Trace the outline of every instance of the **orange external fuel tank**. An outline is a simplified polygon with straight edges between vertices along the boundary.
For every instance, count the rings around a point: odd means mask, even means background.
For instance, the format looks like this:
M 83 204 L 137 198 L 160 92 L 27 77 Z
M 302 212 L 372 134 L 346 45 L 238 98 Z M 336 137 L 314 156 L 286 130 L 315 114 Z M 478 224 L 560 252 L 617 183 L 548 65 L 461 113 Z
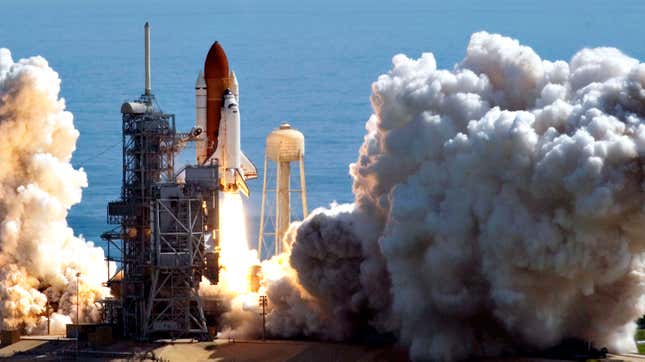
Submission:
M 227 57 L 221 45 L 216 40 L 211 47 L 207 55 L 204 66 L 204 76 L 207 87 L 207 112 L 206 133 L 208 142 L 207 149 L 207 159 L 216 151 L 218 144 L 219 129 L 221 117 L 221 111 L 224 94 L 227 89 L 233 90 L 235 88 L 233 75 L 230 71 Z

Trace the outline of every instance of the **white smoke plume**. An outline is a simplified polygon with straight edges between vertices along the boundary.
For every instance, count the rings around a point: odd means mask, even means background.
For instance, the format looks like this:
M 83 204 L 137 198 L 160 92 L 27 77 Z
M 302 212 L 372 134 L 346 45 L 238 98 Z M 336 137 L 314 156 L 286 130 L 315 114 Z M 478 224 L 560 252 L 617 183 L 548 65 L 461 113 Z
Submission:
M 568 62 L 543 60 L 530 48 L 508 37 L 483 32 L 472 34 L 464 60 L 450 69 L 439 69 L 431 52 L 415 60 L 400 54 L 393 57 L 393 69 L 373 83 L 371 101 L 375 112 L 366 123 L 367 132 L 356 163 L 350 166 L 356 203 L 316 211 L 286 237 L 292 244 L 289 264 L 282 277 L 264 281 L 272 308 L 268 323 L 272 334 L 283 336 L 311 335 L 337 339 L 351 338 L 368 326 L 379 332 L 394 332 L 410 349 L 410 358 L 451 360 L 536 350 L 552 346 L 569 337 L 581 338 L 616 352 L 634 351 L 634 321 L 645 313 L 645 217 L 644 166 L 641 159 L 645 154 L 645 65 L 613 48 L 583 49 Z
M 79 133 L 74 127 L 72 114 L 66 111 L 64 99 L 59 98 L 60 84 L 59 76 L 42 57 L 34 57 L 14 62 L 9 50 L 0 48 L 0 288 L 0 318 L 3 328 L 24 328 L 27 332 L 40 333 L 46 331 L 46 315 L 53 311 L 51 332 L 64 332 L 64 324 L 76 319 L 77 272 L 79 274 L 80 321 L 96 321 L 99 317 L 96 301 L 108 295 L 109 291 L 100 284 L 108 275 L 102 249 L 76 236 L 65 220 L 70 207 L 81 201 L 82 188 L 87 186 L 87 177 L 83 170 L 74 169 L 70 162 Z

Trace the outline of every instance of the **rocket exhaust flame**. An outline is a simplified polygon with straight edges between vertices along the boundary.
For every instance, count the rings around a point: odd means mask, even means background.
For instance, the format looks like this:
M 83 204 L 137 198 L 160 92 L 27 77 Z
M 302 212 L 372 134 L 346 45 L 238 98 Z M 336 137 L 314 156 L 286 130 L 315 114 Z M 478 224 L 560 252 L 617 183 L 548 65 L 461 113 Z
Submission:
M 223 320 L 220 326 L 225 328 L 221 332 L 223 337 L 257 337 L 256 329 L 258 300 L 259 294 L 254 290 L 252 280 L 255 276 L 251 273 L 258 273 L 257 267 L 260 263 L 255 250 L 249 249 L 247 236 L 243 201 L 239 193 L 223 192 L 220 195 L 220 201 L 219 262 L 220 266 L 219 281 L 215 286 L 205 279 L 200 284 L 199 293 L 204 297 L 215 297 L 215 299 L 206 298 L 205 303 L 216 300 L 218 304 L 223 301 L 226 306 L 226 313 L 222 316 Z
M 221 267 L 220 274 L 220 285 L 223 289 L 235 294 L 241 294 L 251 292 L 250 276 L 249 274 L 252 265 L 258 264 L 256 252 L 249 249 L 246 228 L 244 209 L 241 196 L 237 193 L 222 193 L 220 199 L 220 263 Z

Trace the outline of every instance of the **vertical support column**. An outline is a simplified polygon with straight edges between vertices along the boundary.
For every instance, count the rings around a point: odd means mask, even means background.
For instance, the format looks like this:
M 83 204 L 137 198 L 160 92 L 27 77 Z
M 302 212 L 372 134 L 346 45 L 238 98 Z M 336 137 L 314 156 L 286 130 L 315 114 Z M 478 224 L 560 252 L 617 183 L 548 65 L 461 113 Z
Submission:
M 279 162 L 276 162 L 276 173 L 275 196 L 275 209 L 274 232 L 274 255 L 278 255 L 279 244 L 278 240 L 279 220 L 280 215 L 279 200 L 279 192 L 278 186 L 280 183 L 281 174 L 279 171 Z
M 282 251 L 282 239 L 290 223 L 290 163 L 287 161 L 278 161 L 278 167 L 277 198 L 277 217 L 276 242 L 275 240 L 276 248 L 276 255 Z
M 263 176 L 262 198 L 261 203 L 261 209 L 260 224 L 258 238 L 258 246 L 257 250 L 258 254 L 258 260 L 262 260 L 262 250 L 264 239 L 264 229 L 265 215 L 266 197 L 267 189 L 268 157 L 265 155 L 264 161 Z
M 306 191 L 306 184 L 304 164 L 304 158 L 301 153 L 299 156 L 300 190 L 301 195 L 302 205 L 303 218 L 307 218 L 308 214 L 307 198 Z

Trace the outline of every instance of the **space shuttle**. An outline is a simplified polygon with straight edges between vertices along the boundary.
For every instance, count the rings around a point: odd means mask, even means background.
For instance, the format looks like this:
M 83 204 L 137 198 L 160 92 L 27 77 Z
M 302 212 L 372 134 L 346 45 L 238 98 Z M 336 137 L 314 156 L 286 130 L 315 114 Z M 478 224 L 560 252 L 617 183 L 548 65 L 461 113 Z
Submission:
M 241 192 L 248 197 L 249 191 L 246 180 L 257 178 L 257 169 L 241 150 L 240 139 L 240 119 L 238 83 L 234 73 L 229 68 L 228 59 L 221 45 L 216 41 L 211 47 L 206 58 L 203 72 L 199 73 L 195 87 L 196 109 L 196 127 L 203 130 L 201 138 L 197 143 L 196 157 L 198 165 L 219 164 L 219 176 L 220 190 L 227 192 Z

